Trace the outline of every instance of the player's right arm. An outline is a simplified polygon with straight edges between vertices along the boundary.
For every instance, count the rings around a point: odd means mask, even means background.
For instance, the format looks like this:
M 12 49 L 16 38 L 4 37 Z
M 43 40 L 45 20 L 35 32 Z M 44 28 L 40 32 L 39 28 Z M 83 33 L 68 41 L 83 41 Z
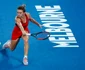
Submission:
M 22 25 L 20 18 L 16 17 L 15 16 L 15 21 L 18 26 L 20 29 L 23 35 L 26 35 L 26 33 Z

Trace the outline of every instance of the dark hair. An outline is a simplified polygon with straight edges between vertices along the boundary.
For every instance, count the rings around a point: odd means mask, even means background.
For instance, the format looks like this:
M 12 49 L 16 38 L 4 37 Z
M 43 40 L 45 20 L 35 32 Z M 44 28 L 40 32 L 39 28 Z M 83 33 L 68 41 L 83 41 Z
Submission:
M 16 9 L 21 10 L 23 10 L 23 12 L 26 12 L 26 8 L 25 10 L 26 5 L 24 4 L 20 6 Z

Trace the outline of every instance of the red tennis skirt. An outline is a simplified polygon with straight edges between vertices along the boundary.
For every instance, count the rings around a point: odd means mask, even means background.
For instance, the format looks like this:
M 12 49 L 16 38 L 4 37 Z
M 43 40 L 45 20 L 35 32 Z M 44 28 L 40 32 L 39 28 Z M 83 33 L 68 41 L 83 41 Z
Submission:
M 19 38 L 21 38 L 22 34 L 22 33 L 19 27 L 15 26 L 13 30 L 11 40 L 15 40 Z M 29 30 L 27 26 L 26 28 L 24 28 L 25 31 L 29 33 L 31 32 Z

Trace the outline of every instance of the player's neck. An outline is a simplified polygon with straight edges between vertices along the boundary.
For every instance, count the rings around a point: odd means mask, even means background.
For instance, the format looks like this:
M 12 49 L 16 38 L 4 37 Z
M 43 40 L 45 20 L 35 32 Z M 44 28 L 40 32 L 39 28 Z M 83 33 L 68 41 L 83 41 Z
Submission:
M 25 14 L 23 14 L 23 17 L 22 15 L 21 19 L 25 18 Z

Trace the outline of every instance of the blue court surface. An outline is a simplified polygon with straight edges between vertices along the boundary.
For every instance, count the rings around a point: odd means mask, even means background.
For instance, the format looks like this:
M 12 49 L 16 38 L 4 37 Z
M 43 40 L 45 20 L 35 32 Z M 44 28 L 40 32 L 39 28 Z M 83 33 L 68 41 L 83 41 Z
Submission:
M 1 0 L 0 3 L 0 70 L 85 70 L 85 16 L 85 1 L 83 0 Z M 15 20 L 14 20 L 17 13 L 17 7 L 23 4 L 26 4 L 26 11 L 30 13 L 33 18 L 41 24 L 43 23 L 44 25 L 42 29 L 41 29 L 33 23 L 29 22 L 29 24 L 28 28 L 29 28 L 31 33 L 37 32 L 45 30 L 50 31 L 50 29 L 54 29 L 52 30 L 56 32 L 50 32 L 51 36 L 51 37 L 50 38 L 46 40 L 41 41 L 36 39 L 32 37 L 30 37 L 29 42 L 29 47 L 30 45 L 29 52 L 28 56 L 29 64 L 28 66 L 24 66 L 22 63 L 24 52 L 24 44 L 22 39 L 20 39 L 20 41 L 17 46 L 17 47 L 13 52 L 8 49 L 2 50 L 1 51 L 2 46 L 7 40 L 11 39 L 11 36 L 13 28 L 15 25 Z M 42 12 L 44 10 L 48 9 L 51 11 L 49 11 L 52 15 L 52 11 L 51 10 L 58 10 L 59 8 L 60 7 L 62 9 L 57 12 L 63 12 L 64 16 L 63 17 L 61 16 L 58 18 L 64 18 L 68 21 L 64 22 L 68 24 L 66 26 L 70 25 L 68 26 L 70 27 L 65 27 L 63 28 L 68 28 L 72 30 L 70 32 L 68 29 L 67 33 L 72 33 L 69 35 L 70 39 L 69 40 L 63 40 L 65 39 L 64 37 L 66 36 L 62 36 L 65 33 L 61 32 L 55 31 L 60 24 L 55 24 L 51 25 L 53 27 L 48 27 L 47 27 L 49 24 L 44 24 L 48 18 L 46 18 L 43 16 L 49 12 L 46 13 L 46 11 Z M 53 18 L 52 17 L 47 21 L 52 21 L 50 20 L 53 19 L 52 22 L 54 23 L 58 23 L 57 20 L 55 21 L 54 19 L 58 19 L 54 17 Z M 52 35 L 58 35 L 61 34 L 61 36 L 56 36 L 59 38 L 56 38 L 52 37 Z M 62 45 L 58 45 L 57 43 L 59 42 L 63 42 Z M 69 47 L 69 41 L 71 42 L 71 45 Z M 49 9 L 54 7 L 55 5 L 55 9 Z M 41 18 L 40 15 L 41 13 L 45 13 L 41 15 Z M 71 38 L 72 41 L 70 41 Z M 56 8 L 57 6 L 58 8 Z M 56 15 L 56 11 L 55 14 Z M 72 35 L 73 33 L 73 37 Z M 66 41 L 66 43 L 64 42 Z M 46 6 L 48 7 L 45 7 Z M 43 8 L 40 8 L 41 7 Z M 49 15 L 48 16 L 49 18 Z

